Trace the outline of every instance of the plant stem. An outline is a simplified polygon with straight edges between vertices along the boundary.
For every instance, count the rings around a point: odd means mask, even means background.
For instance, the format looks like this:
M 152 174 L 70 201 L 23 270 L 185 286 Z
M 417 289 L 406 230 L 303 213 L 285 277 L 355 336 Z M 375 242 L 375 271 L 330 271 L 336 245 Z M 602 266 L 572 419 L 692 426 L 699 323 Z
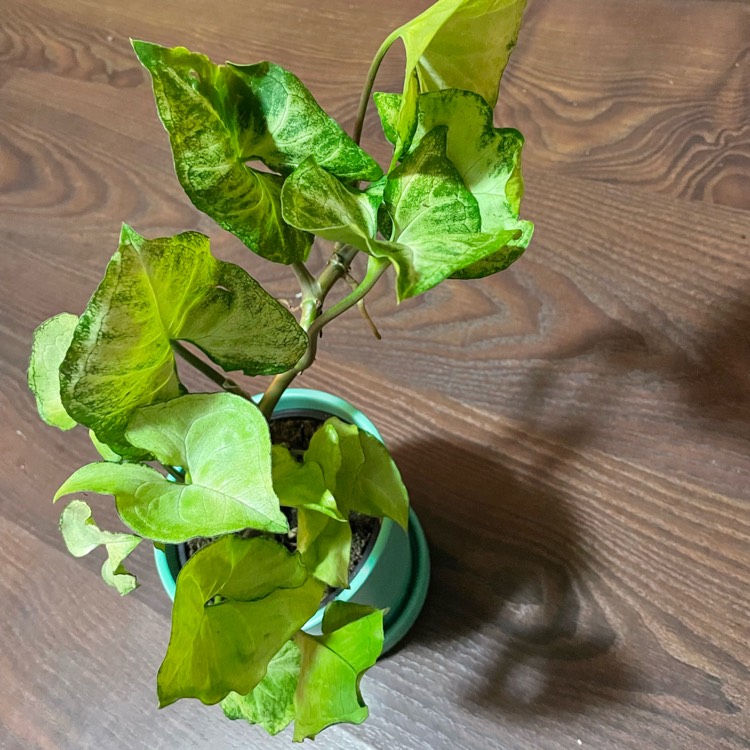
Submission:
M 379 68 L 385 55 L 390 47 L 398 37 L 398 29 L 389 35 L 378 50 L 369 68 L 365 84 L 360 99 L 353 134 L 353 139 L 358 145 L 361 140 L 362 132 L 370 97 Z
M 346 310 L 359 303 L 385 270 L 386 262 L 382 266 L 371 259 L 367 275 L 361 284 L 346 298 L 318 317 L 327 294 L 337 281 L 348 274 L 350 265 L 358 250 L 353 247 L 337 243 L 326 267 L 316 281 L 317 288 L 312 286 L 307 269 L 301 264 L 302 268 L 293 268 L 303 291 L 303 308 L 300 324 L 309 334 L 308 350 L 294 368 L 275 377 L 264 394 L 259 404 L 260 410 L 268 420 L 281 396 L 297 375 L 313 363 L 317 349 L 317 337 L 322 327 Z M 398 29 L 384 40 L 371 63 L 360 99 L 353 132 L 353 140 L 359 145 L 370 97 L 379 68 L 389 48 L 398 37 Z M 311 289 L 315 292 L 315 306 L 305 304 L 305 292 Z
M 317 317 L 308 330 L 308 334 L 312 342 L 322 328 L 344 312 L 357 304 L 373 287 L 389 266 L 388 260 L 370 257 L 366 274 L 364 278 L 351 293 Z
M 357 304 L 372 288 L 385 271 L 389 261 L 371 258 L 366 276 L 353 292 L 318 316 L 319 305 L 310 315 L 305 316 L 305 310 L 300 324 L 308 333 L 309 341 L 307 351 L 294 368 L 275 377 L 260 401 L 259 408 L 266 418 L 270 417 L 281 396 L 297 375 L 306 369 L 314 362 L 317 351 L 317 339 L 323 327 L 344 312 Z M 338 279 L 348 273 L 348 265 L 358 250 L 345 246 L 336 251 L 319 278 L 323 298 Z
M 184 482 L 185 477 L 183 473 L 179 472 L 178 470 L 171 466 L 166 464 L 161 464 L 163 467 L 176 481 L 180 483 Z
M 193 353 L 178 341 L 172 341 L 172 347 L 175 352 L 187 362 L 198 370 L 205 376 L 218 385 L 225 391 L 238 395 L 252 402 L 251 395 L 242 389 L 236 382 L 229 378 L 223 373 L 213 367 Z
M 297 278 L 303 297 L 303 301 L 308 298 L 318 298 L 320 293 L 320 286 L 318 280 L 312 275 L 303 262 L 296 262 L 291 264 L 291 268 Z

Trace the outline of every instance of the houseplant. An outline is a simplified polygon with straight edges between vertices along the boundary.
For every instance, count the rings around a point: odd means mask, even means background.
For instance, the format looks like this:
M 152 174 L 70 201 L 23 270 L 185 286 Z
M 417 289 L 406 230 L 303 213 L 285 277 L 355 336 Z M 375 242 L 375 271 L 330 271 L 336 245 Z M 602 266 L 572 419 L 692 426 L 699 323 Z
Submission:
M 299 79 L 274 63 L 216 65 L 189 50 L 134 41 L 135 53 L 151 75 L 159 115 L 169 135 L 177 175 L 190 200 L 262 259 L 289 266 L 301 288 L 299 321 L 239 266 L 214 259 L 205 235 L 191 232 L 148 240 L 126 225 L 103 279 L 80 317 L 65 312 L 41 324 L 35 335 L 28 377 L 43 420 L 62 429 L 85 425 L 104 460 L 80 468 L 62 485 L 55 499 L 81 490 L 112 495 L 128 533 L 100 531 L 86 502 L 72 499 L 61 514 L 62 537 L 75 556 L 105 545 L 104 580 L 125 595 L 138 585 L 123 561 L 145 538 L 161 549 L 196 538 L 218 538 L 190 557 L 177 577 L 170 643 L 157 679 L 160 706 L 190 696 L 277 733 L 293 719 L 295 740 L 313 737 L 330 723 L 362 721 L 368 715 L 358 688 L 362 673 L 374 663 L 384 643 L 382 610 L 341 600 L 326 605 L 320 636 L 301 629 L 319 607 L 325 586 L 346 587 L 353 512 L 408 524 L 408 500 L 398 471 L 382 443 L 370 433 L 333 416 L 314 433 L 301 457 L 271 442 L 268 421 L 294 378 L 313 363 L 322 327 L 363 300 L 389 267 L 394 267 L 398 301 L 420 294 L 447 279 L 475 279 L 503 270 L 525 250 L 533 227 L 518 216 L 523 186 L 520 169 L 522 138 L 516 130 L 494 128 L 492 116 L 500 79 L 517 34 L 525 0 L 441 0 L 385 39 L 374 60 L 361 98 L 353 139 L 321 109 Z M 395 148 L 386 173 L 358 144 L 377 69 L 390 46 L 400 38 L 407 52 L 402 93 L 374 95 L 384 132 Z M 178 376 L 176 358 L 200 369 L 220 386 L 223 392 L 187 394 Z M 367 254 L 367 273 L 340 302 L 325 306 L 330 288 L 346 277 L 355 254 Z M 225 373 L 275 376 L 257 404 Z M 329 261 L 316 277 L 305 263 L 314 236 L 334 243 Z M 292 551 L 277 540 L 288 534 L 294 518 L 298 541 Z

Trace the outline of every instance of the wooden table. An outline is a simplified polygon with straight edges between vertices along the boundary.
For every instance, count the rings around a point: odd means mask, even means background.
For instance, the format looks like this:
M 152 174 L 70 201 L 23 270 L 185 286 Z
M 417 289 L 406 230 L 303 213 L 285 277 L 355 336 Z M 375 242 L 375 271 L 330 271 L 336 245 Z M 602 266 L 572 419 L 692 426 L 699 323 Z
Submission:
M 374 417 L 395 454 L 431 542 L 434 578 L 425 610 L 403 648 L 373 669 L 362 685 L 372 716 L 363 727 L 335 727 L 316 742 L 319 749 L 709 749 L 750 747 L 749 612 L 750 378 L 750 4 L 726 0 L 531 0 L 519 44 L 505 78 L 496 121 L 525 132 L 526 217 L 536 222 L 534 245 L 510 271 L 481 282 L 453 282 L 396 307 L 390 281 L 376 291 L 369 309 L 384 337 L 378 344 L 355 312 L 327 328 L 319 362 L 299 384 L 336 391 Z M 41 425 L 24 381 L 31 334 L 37 323 L 61 310 L 81 312 L 112 254 L 122 220 L 151 237 L 195 227 L 212 235 L 216 255 L 244 263 L 273 293 L 292 297 L 296 286 L 284 267 L 263 265 L 191 206 L 177 182 L 146 78 L 131 51 L 127 37 L 188 46 L 221 61 L 271 59 L 299 73 L 324 107 L 349 128 L 371 55 L 390 30 L 427 6 L 427 0 L 346 3 L 339 0 L 247 0 L 132 2 L 4 0 L 0 14 L 0 410 L 0 748 L 271 748 L 285 745 L 196 702 L 156 710 L 155 675 L 168 639 L 170 607 L 154 572 L 149 550 L 139 548 L 132 563 L 144 585 L 122 601 L 98 580 L 99 556 L 75 560 L 64 550 L 50 496 L 72 470 L 95 457 L 83 430 L 64 434 Z M 403 62 L 399 51 L 383 64 L 378 87 L 397 91 Z M 373 115 L 366 124 L 365 144 L 384 162 L 386 152 Z M 113 518 L 103 498 L 96 512 L 103 527 Z

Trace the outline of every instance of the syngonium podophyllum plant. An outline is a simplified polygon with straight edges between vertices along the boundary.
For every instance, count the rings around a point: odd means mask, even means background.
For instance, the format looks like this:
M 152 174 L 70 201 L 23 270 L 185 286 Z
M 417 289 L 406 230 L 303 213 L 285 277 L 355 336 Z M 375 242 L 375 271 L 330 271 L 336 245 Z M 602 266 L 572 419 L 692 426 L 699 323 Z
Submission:
M 383 445 L 365 432 L 332 417 L 314 435 L 302 459 L 271 443 L 267 421 L 285 388 L 314 361 L 320 330 L 345 310 L 359 304 L 389 266 L 394 268 L 398 301 L 419 295 L 447 279 L 477 279 L 502 270 L 519 257 L 529 242 L 533 225 L 519 218 L 522 137 L 516 130 L 493 127 L 493 115 L 500 79 L 517 36 L 524 0 L 442 0 L 386 38 L 372 64 L 351 138 L 323 111 L 297 76 L 273 63 L 216 65 L 199 53 L 134 41 L 135 54 L 151 75 L 158 113 L 169 135 L 177 175 L 190 200 L 259 257 L 291 267 L 302 291 L 299 321 L 240 266 L 213 258 L 207 236 L 194 232 L 148 240 L 126 225 L 100 284 L 80 317 L 65 312 L 43 323 L 36 331 L 28 376 L 43 420 L 63 430 L 85 425 L 103 460 L 80 468 L 59 489 L 56 498 L 83 491 L 112 495 L 128 533 L 99 530 L 85 501 L 73 499 L 62 512 L 61 530 L 70 552 L 79 557 L 102 545 L 108 554 L 101 575 L 123 595 L 138 585 L 123 561 L 144 539 L 160 546 L 202 537 L 219 538 L 191 557 L 178 576 L 169 646 L 156 683 L 161 707 L 190 696 L 277 733 L 294 720 L 294 740 L 302 740 L 337 722 L 361 722 L 368 714 L 358 687 L 362 673 L 375 663 L 383 644 L 383 612 L 359 605 L 334 602 L 325 609 L 321 635 L 309 635 L 301 628 L 320 606 L 325 586 L 346 588 L 352 533 L 347 519 L 354 511 L 407 524 L 408 498 L 396 468 Z M 385 172 L 358 144 L 375 76 L 385 52 L 399 38 L 407 49 L 403 91 L 374 95 L 384 134 L 393 145 L 393 159 Z M 196 367 L 224 388 L 218 393 L 187 393 L 179 377 L 177 359 Z M 226 373 L 275 376 L 257 405 Z M 306 263 L 314 236 L 334 243 L 330 260 L 316 277 Z M 292 553 L 276 539 L 289 531 L 289 507 L 297 511 L 297 547 Z M 336 304 L 325 306 L 329 290 L 345 277 L 354 289 Z M 360 284 L 349 278 L 350 262 L 360 252 L 367 255 L 367 270 Z

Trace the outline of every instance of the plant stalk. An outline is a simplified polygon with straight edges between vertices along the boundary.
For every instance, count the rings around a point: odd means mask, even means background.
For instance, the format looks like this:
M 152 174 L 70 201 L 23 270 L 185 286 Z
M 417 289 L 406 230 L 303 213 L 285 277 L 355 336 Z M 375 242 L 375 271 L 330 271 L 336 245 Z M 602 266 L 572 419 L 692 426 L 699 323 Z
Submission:
M 353 132 L 353 139 L 358 145 L 361 140 L 364 122 L 366 115 L 370 97 L 380 65 L 390 47 L 398 37 L 397 30 L 388 36 L 381 45 L 371 63 L 360 99 Z
M 365 278 L 351 293 L 320 315 L 318 313 L 322 304 L 322 299 L 311 315 L 305 315 L 305 309 L 300 324 L 308 333 L 309 340 L 308 349 L 294 368 L 275 377 L 261 399 L 259 408 L 266 418 L 269 419 L 281 396 L 294 379 L 314 362 L 317 351 L 317 339 L 323 327 L 347 310 L 359 303 L 384 273 L 388 265 L 386 260 L 371 258 Z M 357 250 L 347 245 L 336 251 L 319 278 L 323 299 L 335 282 L 348 273 L 349 265 Z
M 172 341 L 172 347 L 175 353 L 185 360 L 189 364 L 198 370 L 205 376 L 226 391 L 240 396 L 254 403 L 250 394 L 245 391 L 233 380 L 229 378 L 222 372 L 216 369 L 189 350 L 184 345 L 177 341 Z

